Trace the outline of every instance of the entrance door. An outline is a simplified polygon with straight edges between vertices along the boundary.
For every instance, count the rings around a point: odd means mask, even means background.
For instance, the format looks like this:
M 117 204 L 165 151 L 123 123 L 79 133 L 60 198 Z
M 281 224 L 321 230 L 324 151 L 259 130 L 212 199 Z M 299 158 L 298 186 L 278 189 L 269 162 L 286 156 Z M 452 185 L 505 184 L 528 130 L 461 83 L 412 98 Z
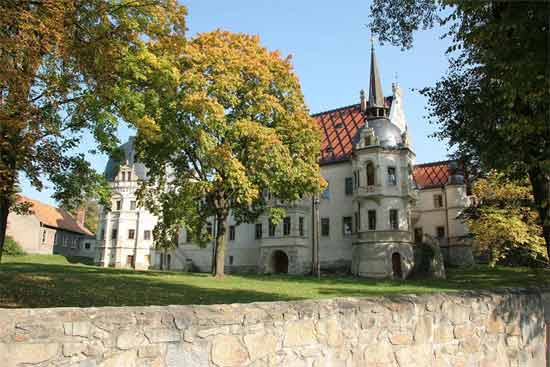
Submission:
M 128 255 L 127 258 L 127 264 L 131 266 L 132 267 L 134 267 L 134 256 L 132 255 Z
M 281 273 L 285 274 L 288 273 L 288 269 L 289 261 L 288 257 L 284 251 L 278 250 L 273 253 L 272 258 L 272 268 L 274 273 Z
M 401 262 L 401 255 L 398 253 L 393 253 L 392 256 L 392 263 L 393 277 L 397 279 L 402 279 L 403 277 Z

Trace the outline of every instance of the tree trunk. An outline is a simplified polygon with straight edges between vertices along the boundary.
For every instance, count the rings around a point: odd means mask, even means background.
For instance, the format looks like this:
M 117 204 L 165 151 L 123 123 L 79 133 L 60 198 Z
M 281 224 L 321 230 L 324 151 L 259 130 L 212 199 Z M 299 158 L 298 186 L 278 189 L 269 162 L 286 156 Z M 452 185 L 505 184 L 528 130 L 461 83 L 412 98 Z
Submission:
M 7 220 L 9 212 L 10 206 L 10 201 L 8 197 L 1 196 L 0 199 L 0 262 L 1 264 L 3 250 L 5 239 L 7 227 Z
M 215 271 L 214 276 L 217 278 L 223 278 L 225 274 L 224 273 L 225 249 L 225 239 L 226 229 L 227 213 L 223 212 L 216 215 L 217 227 L 215 246 L 216 246 L 215 259 Z
M 534 199 L 539 215 L 542 228 L 543 238 L 544 238 L 547 252 L 548 262 L 548 266 L 550 266 L 550 172 L 544 170 L 540 167 L 537 167 L 529 171 L 529 176 L 532 186 Z

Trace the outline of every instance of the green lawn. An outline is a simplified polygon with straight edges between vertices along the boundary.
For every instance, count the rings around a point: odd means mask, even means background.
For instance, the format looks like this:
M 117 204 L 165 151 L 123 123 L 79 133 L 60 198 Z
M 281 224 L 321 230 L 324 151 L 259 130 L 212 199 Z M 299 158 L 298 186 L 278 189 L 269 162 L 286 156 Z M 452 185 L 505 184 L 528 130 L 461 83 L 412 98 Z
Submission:
M 0 266 L 0 308 L 41 307 L 151 305 L 186 304 L 205 304 L 325 298 L 347 296 L 361 297 L 403 293 L 413 293 L 450 292 L 469 289 L 489 289 L 514 286 L 538 286 L 550 284 L 550 270 L 499 267 L 492 269 L 482 266 L 464 269 L 449 269 L 447 280 L 413 280 L 401 281 L 377 280 L 348 277 L 324 277 L 319 281 L 315 278 L 304 276 L 280 276 L 258 275 L 228 276 L 221 281 L 204 274 L 170 272 L 121 270 L 91 266 L 78 259 L 67 259 L 62 256 L 33 255 L 21 257 L 4 257 Z

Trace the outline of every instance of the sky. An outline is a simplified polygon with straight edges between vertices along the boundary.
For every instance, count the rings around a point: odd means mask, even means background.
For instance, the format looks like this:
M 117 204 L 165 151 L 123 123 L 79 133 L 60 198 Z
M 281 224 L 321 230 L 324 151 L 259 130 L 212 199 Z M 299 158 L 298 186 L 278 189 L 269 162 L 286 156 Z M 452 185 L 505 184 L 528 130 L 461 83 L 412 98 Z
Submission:
M 189 38 L 197 33 L 210 31 L 218 28 L 231 31 L 259 35 L 262 45 L 272 50 L 279 49 L 283 55 L 291 55 L 295 71 L 300 80 L 307 105 L 312 113 L 319 112 L 358 103 L 360 89 L 368 90 L 370 61 L 370 32 L 364 25 L 369 22 L 370 0 L 341 0 L 337 2 L 322 0 L 233 0 L 229 1 L 211 0 L 181 0 L 188 9 L 187 25 Z M 396 81 L 400 84 L 404 94 L 403 106 L 407 120 L 417 163 L 422 163 L 447 159 L 447 144 L 429 136 L 438 128 L 425 120 L 427 100 L 414 90 L 433 85 L 446 71 L 448 63 L 444 54 L 448 41 L 440 39 L 440 31 L 421 31 L 415 35 L 414 48 L 405 51 L 390 45 L 375 45 L 384 94 L 391 95 L 391 84 Z M 51 197 L 53 190 L 50 183 L 45 180 L 45 188 L 40 192 L 33 188 L 23 176 L 21 186 L 23 194 L 50 204 L 56 204 Z M 103 172 L 108 158 L 104 155 L 86 155 L 96 170 Z M 85 152 L 94 148 L 94 141 L 88 135 L 81 140 L 81 151 Z M 128 127 L 123 126 L 118 131 L 118 138 L 124 143 L 133 133 Z

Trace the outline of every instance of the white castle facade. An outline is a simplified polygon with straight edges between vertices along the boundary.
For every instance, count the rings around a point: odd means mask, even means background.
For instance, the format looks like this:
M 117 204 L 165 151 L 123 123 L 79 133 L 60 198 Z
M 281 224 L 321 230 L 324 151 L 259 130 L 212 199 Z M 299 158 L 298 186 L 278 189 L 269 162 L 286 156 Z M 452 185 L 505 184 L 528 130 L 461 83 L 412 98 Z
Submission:
M 368 101 L 361 91 L 361 103 L 313 115 L 324 133 L 320 161 L 321 173 L 329 185 L 318 201 L 306 199 L 289 207 L 282 223 L 274 225 L 267 216 L 260 216 L 256 222 L 237 224 L 229 217 L 225 265 L 228 272 L 245 272 L 305 274 L 311 272 L 318 258 L 322 270 L 344 271 L 360 276 L 405 278 L 415 264 L 415 249 L 419 243 L 434 242 L 439 244 L 447 261 L 459 265 L 472 260 L 467 240 L 468 230 L 458 215 L 470 203 L 464 176 L 456 162 L 438 162 L 416 165 L 404 112 L 400 86 L 392 85 L 393 96 L 383 97 L 375 54 L 372 50 Z M 101 213 L 97 233 L 96 262 L 104 266 L 182 270 L 211 271 L 213 243 L 203 249 L 191 242 L 183 229 L 174 250 L 165 253 L 154 249 L 152 237 L 157 218 L 138 206 L 135 194 L 139 180 L 145 178 L 146 168 L 134 158 L 133 138 L 122 146 L 126 159 L 123 165 L 110 159 L 105 174 L 112 184 L 112 211 Z M 208 230 L 215 232 L 213 224 Z

